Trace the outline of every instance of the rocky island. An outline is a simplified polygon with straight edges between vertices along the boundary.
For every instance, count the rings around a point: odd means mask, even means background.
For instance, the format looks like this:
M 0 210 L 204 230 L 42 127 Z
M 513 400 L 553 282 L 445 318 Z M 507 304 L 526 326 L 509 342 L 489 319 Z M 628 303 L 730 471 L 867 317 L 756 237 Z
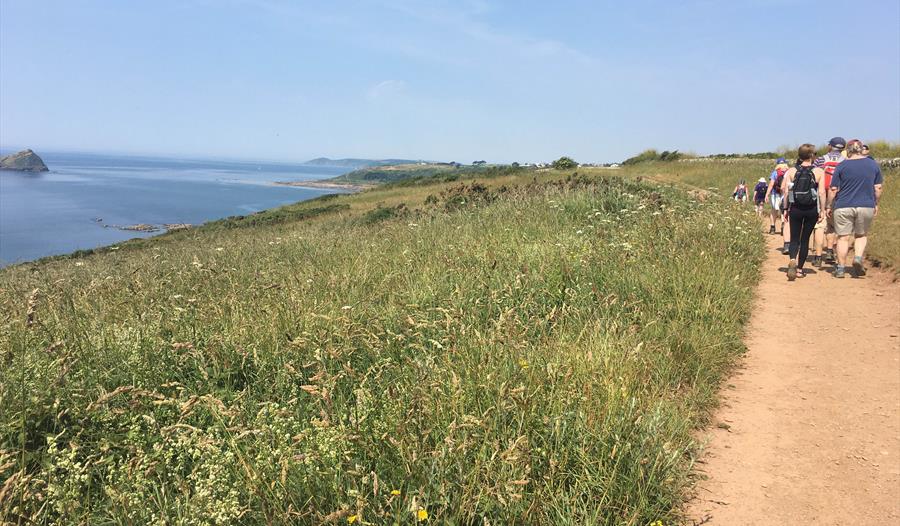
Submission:
M 10 170 L 30 172 L 45 172 L 49 170 L 41 158 L 29 148 L 11 155 L 0 157 L 0 170 Z

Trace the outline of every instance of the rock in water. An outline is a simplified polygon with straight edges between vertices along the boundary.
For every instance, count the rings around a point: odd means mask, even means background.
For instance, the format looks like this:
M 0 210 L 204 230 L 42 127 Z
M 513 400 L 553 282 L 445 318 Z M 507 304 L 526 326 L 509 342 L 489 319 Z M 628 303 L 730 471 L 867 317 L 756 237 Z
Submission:
M 32 172 L 41 172 L 50 171 L 41 158 L 30 149 L 27 149 L 11 155 L 0 157 L 0 169 L 5 170 L 12 170 Z

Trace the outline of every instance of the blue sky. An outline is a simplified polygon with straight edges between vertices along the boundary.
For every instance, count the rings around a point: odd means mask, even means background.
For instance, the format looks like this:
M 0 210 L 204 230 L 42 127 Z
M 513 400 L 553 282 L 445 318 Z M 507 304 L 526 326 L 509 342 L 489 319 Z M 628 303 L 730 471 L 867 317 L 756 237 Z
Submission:
M 847 2 L 778 0 L 734 1 L 426 1 L 422 0 L 296 1 L 279 0 L 89 1 L 0 0 L 0 145 L 41 149 L 302 161 L 315 156 L 396 157 L 495 162 L 550 160 L 565 154 L 585 163 L 619 160 L 647 147 L 707 153 L 768 150 L 783 144 L 822 143 L 833 135 L 900 140 L 900 1 Z

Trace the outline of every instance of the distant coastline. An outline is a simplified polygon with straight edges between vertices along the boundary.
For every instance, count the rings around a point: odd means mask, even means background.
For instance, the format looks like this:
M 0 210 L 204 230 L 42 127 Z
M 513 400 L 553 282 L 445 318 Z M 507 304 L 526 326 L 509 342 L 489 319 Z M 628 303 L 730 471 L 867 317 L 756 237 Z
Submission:
M 84 153 L 41 151 L 41 157 L 52 169 L 50 177 L 24 171 L 0 172 L 3 188 L 0 194 L 0 268 L 43 258 L 94 250 L 119 244 L 133 238 L 144 238 L 192 225 L 196 227 L 232 217 L 253 217 L 262 211 L 269 211 L 329 194 L 353 192 L 354 188 L 316 184 L 274 185 L 274 181 L 327 180 L 347 172 L 346 168 L 311 167 L 300 164 L 265 162 L 238 162 L 226 160 L 193 160 Z M 15 151 L 4 149 L 0 151 L 4 156 Z

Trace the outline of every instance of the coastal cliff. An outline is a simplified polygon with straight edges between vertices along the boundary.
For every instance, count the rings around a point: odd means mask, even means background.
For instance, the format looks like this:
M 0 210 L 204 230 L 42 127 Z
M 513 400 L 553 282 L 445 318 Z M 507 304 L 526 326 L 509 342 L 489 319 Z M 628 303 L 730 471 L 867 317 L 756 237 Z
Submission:
M 11 170 L 31 172 L 45 172 L 49 170 L 41 158 L 29 148 L 11 155 L 0 157 L 0 170 Z

